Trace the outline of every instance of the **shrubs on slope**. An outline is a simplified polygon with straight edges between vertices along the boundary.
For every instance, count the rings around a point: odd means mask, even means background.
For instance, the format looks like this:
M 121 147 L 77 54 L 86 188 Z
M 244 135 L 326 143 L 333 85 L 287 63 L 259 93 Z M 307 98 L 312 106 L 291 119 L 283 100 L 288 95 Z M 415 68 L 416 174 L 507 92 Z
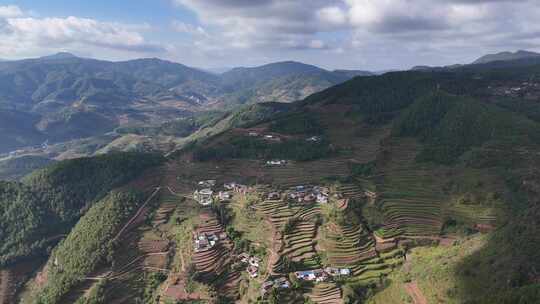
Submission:
M 27 186 L 20 183 L 12 182 L 0 182 L 0 241 L 0 265 L 12 260 L 20 256 L 28 255 L 43 245 L 44 237 L 40 230 L 47 225 L 47 211 L 44 205 L 40 203 L 37 197 Z
M 295 114 L 288 115 L 278 119 L 271 122 L 269 130 L 272 132 L 291 135 L 317 135 L 323 133 L 323 128 L 317 120 L 311 113 L 293 113 Z
M 324 104 L 341 104 L 354 105 L 359 112 L 366 114 L 376 114 L 395 111 L 402 109 L 411 104 L 419 97 L 425 95 L 436 87 L 436 80 L 429 73 L 411 72 L 398 72 L 396 73 L 389 73 L 375 77 L 359 77 L 310 96 L 303 102 L 307 104 L 321 103 Z
M 263 103 L 251 105 L 244 108 L 234 113 L 231 119 L 230 123 L 232 127 L 250 127 L 257 124 L 272 118 L 281 113 L 286 112 L 292 109 L 294 105 L 274 102 L 267 103 Z
M 503 145 L 540 143 L 540 126 L 532 121 L 513 113 L 489 104 L 482 103 L 470 98 L 451 95 L 443 92 L 437 92 L 416 101 L 402 116 L 394 126 L 394 134 L 400 136 L 417 136 L 426 144 L 418 159 L 425 161 L 433 161 L 446 164 L 454 162 L 465 152 L 474 147 L 480 146 L 487 142 L 495 142 Z
M 97 197 L 105 195 L 108 191 L 132 178 L 145 169 L 158 164 L 162 160 L 161 156 L 151 154 L 131 153 L 114 153 L 90 158 L 81 158 L 58 163 L 33 173 L 22 181 L 41 196 L 42 201 L 46 202 L 49 209 L 63 221 L 71 221 L 79 217 L 88 203 Z
M 138 206 L 142 201 L 142 197 L 134 192 L 113 192 L 95 204 L 77 224 L 65 240 L 60 243 L 51 256 L 47 271 L 47 283 L 37 296 L 35 303 L 42 304 L 49 304 L 56 303 L 74 286 L 78 283 L 84 281 L 84 277 L 88 276 L 99 264 L 105 262 L 108 256 L 112 256 L 113 248 L 113 239 L 115 235 L 121 228 L 123 224 L 135 211 Z
M 281 159 L 303 161 L 307 161 L 322 158 L 330 155 L 332 150 L 328 143 L 323 140 L 317 143 L 309 142 L 303 139 L 298 139 L 288 140 L 278 143 L 269 143 L 266 141 L 254 138 L 240 137 L 235 137 L 224 143 L 210 147 L 199 147 L 194 150 L 194 158 L 199 161 L 217 160 L 235 158 L 266 159 Z

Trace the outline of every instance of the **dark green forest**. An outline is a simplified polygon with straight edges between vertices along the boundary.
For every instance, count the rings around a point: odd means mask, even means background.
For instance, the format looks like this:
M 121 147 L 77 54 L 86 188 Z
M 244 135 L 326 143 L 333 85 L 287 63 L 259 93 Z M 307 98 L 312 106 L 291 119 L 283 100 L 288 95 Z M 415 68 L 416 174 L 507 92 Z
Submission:
M 140 193 L 131 192 L 112 192 L 89 209 L 69 234 L 53 251 L 48 266 L 48 279 L 46 284 L 38 294 L 34 303 L 41 304 L 57 303 L 74 286 L 81 281 L 100 264 L 107 263 L 107 257 L 111 257 L 114 250 L 113 239 L 127 219 L 133 214 L 144 199 Z
M 42 253 L 49 245 L 53 245 L 60 235 L 68 233 L 82 215 L 98 200 L 103 197 L 114 188 L 120 186 L 137 176 L 146 169 L 160 164 L 164 159 L 160 156 L 151 154 L 131 153 L 114 153 L 90 158 L 83 158 L 59 162 L 44 169 L 39 170 L 24 178 L 22 183 L 12 183 L 4 182 L 0 184 L 0 237 L 3 241 L 0 248 L 0 265 L 5 265 L 30 256 Z
M 290 139 L 275 143 L 271 143 L 257 138 L 239 137 L 235 137 L 225 143 L 210 147 L 198 146 L 194 151 L 194 158 L 199 161 L 217 160 L 231 158 L 243 158 L 269 160 L 270 159 L 277 159 L 303 161 L 315 160 L 329 156 L 334 152 L 329 143 L 323 140 L 318 142 L 309 142 L 304 139 Z
M 452 95 L 442 92 L 437 92 L 417 100 L 394 125 L 394 133 L 398 136 L 410 136 L 419 137 L 421 141 L 425 143 L 425 147 L 418 160 L 437 162 L 447 164 L 454 162 L 464 153 L 474 147 L 478 147 L 488 142 L 501 148 L 505 146 L 510 147 L 517 145 L 522 146 L 540 144 L 540 125 L 524 117 L 494 105 L 479 102 L 472 98 Z

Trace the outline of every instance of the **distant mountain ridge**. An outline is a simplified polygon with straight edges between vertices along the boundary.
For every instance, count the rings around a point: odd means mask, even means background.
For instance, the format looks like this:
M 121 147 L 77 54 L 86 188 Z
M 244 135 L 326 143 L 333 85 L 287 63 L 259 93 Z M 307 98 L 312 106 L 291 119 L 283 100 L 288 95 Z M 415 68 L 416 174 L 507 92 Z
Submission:
M 262 102 L 292 102 L 349 79 L 365 72 L 350 71 L 331 72 L 315 66 L 292 61 L 273 63 L 251 68 L 236 68 L 221 74 L 212 73 L 175 62 L 152 58 L 115 62 L 80 57 L 66 52 L 30 59 L 0 62 L 0 116 L 19 117 L 16 124 L 0 123 L 0 153 L 11 151 L 20 147 L 40 145 L 46 140 L 57 142 L 105 134 L 123 125 L 145 125 L 158 124 L 209 109 L 231 109 L 238 105 Z
M 502 67 L 532 65 L 537 64 L 540 60 L 540 53 L 531 52 L 529 51 L 519 50 L 515 52 L 502 52 L 494 54 L 488 54 L 481 57 L 469 64 L 456 64 L 444 66 L 436 66 L 420 65 L 412 67 L 410 70 L 415 71 L 433 71 L 448 70 L 462 68 L 467 68 L 484 65 L 488 68 L 498 66 Z
M 473 64 L 483 64 L 498 61 L 509 61 L 522 59 L 533 58 L 540 58 L 540 53 L 537 53 L 523 50 L 519 50 L 515 52 L 502 52 L 494 54 L 489 54 L 481 57 L 473 62 Z

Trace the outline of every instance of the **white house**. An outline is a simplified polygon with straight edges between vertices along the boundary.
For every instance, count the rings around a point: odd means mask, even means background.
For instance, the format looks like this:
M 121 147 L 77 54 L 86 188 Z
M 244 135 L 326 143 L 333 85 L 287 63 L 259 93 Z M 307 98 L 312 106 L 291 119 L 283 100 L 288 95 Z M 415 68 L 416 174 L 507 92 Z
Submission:
M 285 160 L 270 160 L 266 162 L 266 165 L 273 166 L 279 166 L 286 165 L 287 163 L 287 161 Z
M 232 194 L 231 196 L 230 192 L 226 191 L 220 191 L 218 195 L 218 196 L 221 202 L 222 201 L 226 201 L 231 199 L 232 198 Z
M 210 188 L 206 188 L 204 189 L 195 191 L 193 196 L 195 200 L 204 206 L 209 205 L 213 203 L 213 192 Z
M 324 204 L 328 203 L 328 195 L 322 194 L 324 193 L 318 193 L 316 199 L 317 203 Z

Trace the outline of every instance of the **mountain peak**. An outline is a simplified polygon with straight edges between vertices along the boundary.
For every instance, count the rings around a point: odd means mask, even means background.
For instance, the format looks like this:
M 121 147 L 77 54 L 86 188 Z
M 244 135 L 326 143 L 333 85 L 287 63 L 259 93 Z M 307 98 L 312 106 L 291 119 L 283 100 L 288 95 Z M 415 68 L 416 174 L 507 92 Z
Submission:
M 494 54 L 489 54 L 481 57 L 473 62 L 473 64 L 482 64 L 497 61 L 506 61 L 540 57 L 540 53 L 533 52 L 524 50 L 519 50 L 515 52 L 502 52 Z
M 71 59 L 80 58 L 69 52 L 58 52 L 58 53 L 51 55 L 41 57 L 38 59 L 47 60 L 58 60 Z

